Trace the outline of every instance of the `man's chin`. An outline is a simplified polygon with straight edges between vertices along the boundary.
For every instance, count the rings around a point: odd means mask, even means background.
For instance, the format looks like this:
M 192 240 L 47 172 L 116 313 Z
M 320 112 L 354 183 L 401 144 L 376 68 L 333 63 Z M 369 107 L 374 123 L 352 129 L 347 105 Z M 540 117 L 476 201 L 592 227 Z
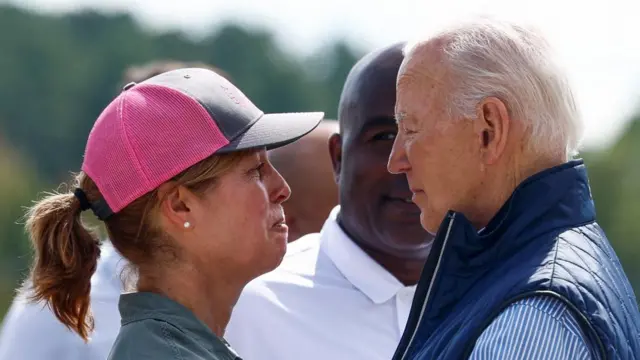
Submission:
M 432 238 L 435 237 L 442 221 L 436 221 L 435 222 L 434 217 L 426 217 L 424 211 L 420 213 L 420 223 L 422 227 L 428 235 L 432 237 Z

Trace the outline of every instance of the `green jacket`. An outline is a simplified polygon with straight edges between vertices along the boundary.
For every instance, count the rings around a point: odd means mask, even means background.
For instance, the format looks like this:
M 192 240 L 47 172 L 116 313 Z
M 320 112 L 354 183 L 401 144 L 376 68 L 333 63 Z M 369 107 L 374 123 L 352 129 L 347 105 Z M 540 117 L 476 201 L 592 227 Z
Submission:
M 121 316 L 121 328 L 109 355 L 108 360 L 142 360 L 146 359 L 163 360 L 241 360 L 224 339 L 218 337 L 186 307 L 162 295 L 145 292 L 122 294 L 119 301 L 119 309 Z

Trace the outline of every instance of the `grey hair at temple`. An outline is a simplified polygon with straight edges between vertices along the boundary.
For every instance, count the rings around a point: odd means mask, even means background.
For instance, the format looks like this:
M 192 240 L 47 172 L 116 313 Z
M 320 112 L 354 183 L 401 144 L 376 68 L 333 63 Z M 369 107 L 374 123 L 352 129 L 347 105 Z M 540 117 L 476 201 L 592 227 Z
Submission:
M 540 155 L 558 151 L 562 148 L 568 159 L 577 155 L 583 131 L 581 117 L 576 105 L 574 96 L 565 73 L 557 61 L 550 46 L 538 30 L 504 21 L 482 17 L 446 28 L 433 36 L 425 37 L 416 41 L 408 43 L 404 50 L 406 64 L 420 46 L 435 39 L 445 40 L 442 51 L 446 65 L 450 69 L 455 80 L 454 88 L 451 94 L 450 111 L 453 117 L 475 118 L 477 104 L 484 98 L 494 96 L 504 101 L 515 120 L 524 122 L 530 131 L 529 148 Z

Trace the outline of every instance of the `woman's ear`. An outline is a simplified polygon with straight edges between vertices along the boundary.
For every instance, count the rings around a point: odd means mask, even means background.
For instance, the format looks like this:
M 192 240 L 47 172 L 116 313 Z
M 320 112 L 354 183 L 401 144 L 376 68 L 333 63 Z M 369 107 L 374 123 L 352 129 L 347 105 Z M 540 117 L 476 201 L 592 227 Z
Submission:
M 179 186 L 172 182 L 168 182 L 161 185 L 158 189 L 158 196 L 161 202 L 159 208 L 160 215 L 164 218 L 166 224 L 173 228 L 180 229 L 193 228 L 194 224 L 191 214 L 191 209 L 195 196 L 193 193 L 183 186 Z M 190 224 L 187 226 L 184 224 Z

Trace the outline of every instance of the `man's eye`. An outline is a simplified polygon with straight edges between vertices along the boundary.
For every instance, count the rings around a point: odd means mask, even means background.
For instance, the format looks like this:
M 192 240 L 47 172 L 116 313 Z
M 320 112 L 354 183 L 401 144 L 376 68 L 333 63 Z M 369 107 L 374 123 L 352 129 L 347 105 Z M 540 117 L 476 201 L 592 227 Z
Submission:
M 414 133 L 417 132 L 404 126 L 402 128 L 403 133 L 409 135 Z
M 395 140 L 396 136 L 396 132 L 382 132 L 377 134 L 371 139 L 374 140 L 388 141 L 391 140 L 391 141 Z

